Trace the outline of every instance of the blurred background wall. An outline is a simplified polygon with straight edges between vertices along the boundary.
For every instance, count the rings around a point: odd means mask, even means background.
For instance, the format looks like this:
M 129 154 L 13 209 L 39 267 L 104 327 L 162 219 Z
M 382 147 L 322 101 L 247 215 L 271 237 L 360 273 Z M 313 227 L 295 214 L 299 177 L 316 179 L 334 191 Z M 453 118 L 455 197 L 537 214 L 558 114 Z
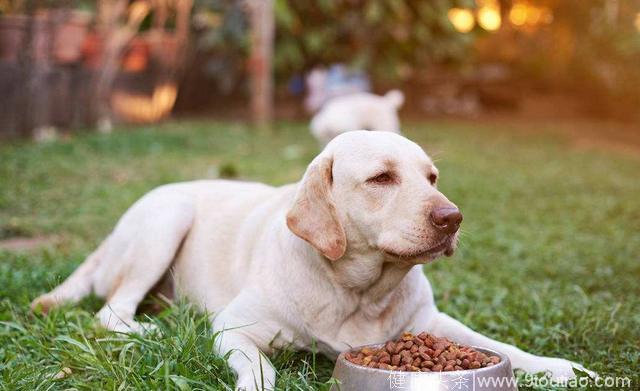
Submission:
M 48 133 L 96 129 L 108 132 L 114 122 L 153 123 L 174 115 L 249 119 L 266 122 L 274 118 L 308 118 L 304 103 L 308 92 L 307 75 L 313 70 L 324 70 L 327 77 L 360 78 L 375 92 L 400 87 L 408 97 L 403 116 L 412 117 L 505 115 L 520 118 L 584 117 L 640 122 L 640 0 L 448 0 L 426 1 L 398 0 L 252 0 L 0 0 L 0 136 L 47 137 Z

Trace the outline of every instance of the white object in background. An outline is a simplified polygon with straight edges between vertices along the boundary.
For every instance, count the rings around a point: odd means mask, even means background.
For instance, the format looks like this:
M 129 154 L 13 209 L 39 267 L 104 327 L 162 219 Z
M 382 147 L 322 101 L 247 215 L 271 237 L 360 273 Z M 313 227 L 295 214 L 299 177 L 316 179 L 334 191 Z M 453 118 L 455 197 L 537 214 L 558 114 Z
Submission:
M 373 130 L 388 131 L 400 134 L 400 123 L 397 112 L 404 102 L 404 96 L 402 92 L 394 89 L 381 96 L 369 93 L 358 93 L 334 98 L 328 101 L 313 118 L 310 125 L 312 134 L 323 146 L 339 134 L 355 130 Z

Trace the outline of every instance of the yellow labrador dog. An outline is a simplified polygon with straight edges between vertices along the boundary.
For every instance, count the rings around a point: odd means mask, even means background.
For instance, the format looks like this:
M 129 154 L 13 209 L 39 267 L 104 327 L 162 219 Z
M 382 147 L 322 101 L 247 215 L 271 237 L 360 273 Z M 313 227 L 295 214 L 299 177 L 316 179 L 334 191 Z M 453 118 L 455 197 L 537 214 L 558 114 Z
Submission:
M 555 377 L 573 377 L 572 366 L 581 367 L 564 359 L 536 356 L 478 334 L 437 309 L 429 282 L 422 271 L 422 264 L 454 252 L 462 214 L 437 188 L 438 169 L 419 145 L 390 132 L 354 131 L 337 136 L 311 163 L 299 183 L 276 188 L 261 184 L 224 181 L 200 181 L 162 186 L 145 195 L 124 214 L 111 234 L 63 284 L 35 300 L 32 305 L 46 310 L 62 302 L 75 302 L 92 291 L 107 300 L 97 317 L 107 329 L 124 332 L 144 331 L 145 326 L 133 320 L 137 306 L 149 290 L 164 278 L 171 278 L 176 294 L 198 304 L 203 309 L 212 313 L 213 329 L 222 331 L 217 348 L 220 355 L 230 354 L 229 363 L 238 376 L 237 389 L 271 389 L 275 383 L 275 371 L 261 353 L 286 345 L 306 349 L 315 341 L 323 353 L 333 356 L 349 347 L 384 341 L 406 330 L 427 331 L 466 344 L 484 346 L 508 354 L 514 366 L 531 372 L 548 371 Z
M 401 129 L 398 112 L 404 101 L 404 94 L 398 90 L 392 90 L 381 96 L 369 93 L 356 93 L 335 97 L 326 102 L 318 112 L 313 116 L 310 126 L 312 135 L 319 141 L 321 145 L 325 145 L 336 136 L 345 132 L 364 129 L 378 131 L 387 131 L 401 134 Z

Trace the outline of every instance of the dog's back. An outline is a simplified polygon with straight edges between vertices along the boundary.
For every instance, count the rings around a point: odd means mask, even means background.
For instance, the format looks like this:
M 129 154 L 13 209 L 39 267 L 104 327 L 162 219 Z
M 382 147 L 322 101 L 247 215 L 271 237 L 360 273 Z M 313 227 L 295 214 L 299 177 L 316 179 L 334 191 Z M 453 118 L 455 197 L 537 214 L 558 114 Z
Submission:
M 402 93 L 397 90 L 392 90 L 383 96 L 367 93 L 352 94 L 334 98 L 325 104 L 322 108 L 313 118 L 310 125 L 312 134 L 323 144 L 327 144 L 331 139 L 344 132 L 356 130 L 379 130 L 400 133 L 400 124 L 397 112 L 404 100 Z

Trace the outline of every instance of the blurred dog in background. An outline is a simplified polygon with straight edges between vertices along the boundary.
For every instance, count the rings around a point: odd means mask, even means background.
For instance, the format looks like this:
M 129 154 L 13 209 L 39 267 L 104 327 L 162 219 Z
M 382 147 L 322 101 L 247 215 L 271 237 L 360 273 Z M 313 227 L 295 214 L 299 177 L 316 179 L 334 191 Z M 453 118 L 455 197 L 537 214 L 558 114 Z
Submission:
M 314 116 L 311 122 L 311 132 L 314 136 L 323 146 L 340 134 L 348 131 L 361 130 L 374 130 L 389 131 L 400 134 L 400 122 L 398 116 L 398 111 L 404 102 L 404 96 L 402 92 L 394 89 L 381 96 L 369 93 L 356 93 L 333 98 L 326 102 Z

